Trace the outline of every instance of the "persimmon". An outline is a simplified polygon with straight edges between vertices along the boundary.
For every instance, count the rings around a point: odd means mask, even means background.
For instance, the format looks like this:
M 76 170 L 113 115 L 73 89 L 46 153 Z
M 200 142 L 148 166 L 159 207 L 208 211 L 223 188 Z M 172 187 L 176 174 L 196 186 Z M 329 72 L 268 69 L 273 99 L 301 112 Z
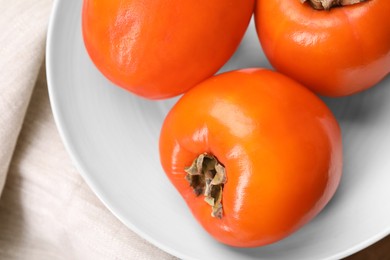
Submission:
M 232 55 L 238 46 L 246 30 L 254 10 L 254 0 L 200 0 L 196 1 L 170 0 L 145 0 L 141 1 L 123 0 L 84 0 L 82 12 L 82 30 L 85 46 L 92 60 L 98 69 L 110 80 L 117 85 L 140 96 L 151 99 L 161 99 L 175 96 L 184 92 L 196 84 L 212 75 L 220 69 Z
M 300 84 L 279 73 L 263 69 L 245 69 L 217 75 L 199 84 L 184 94 L 169 112 L 162 126 L 159 144 L 160 160 L 165 173 L 186 202 L 194 216 L 208 233 L 217 240 L 228 245 L 239 247 L 252 247 L 265 245 L 279 240 L 291 234 L 315 217 L 331 199 L 337 189 L 342 172 L 342 147 L 340 129 L 336 120 L 330 110 L 316 95 Z
M 264 51 L 271 64 L 279 71 L 300 82 L 319 94 L 334 97 L 346 96 L 360 92 L 375 85 L 390 73 L 390 0 L 269 0 L 257 0 L 255 11 L 255 22 L 259 38 Z

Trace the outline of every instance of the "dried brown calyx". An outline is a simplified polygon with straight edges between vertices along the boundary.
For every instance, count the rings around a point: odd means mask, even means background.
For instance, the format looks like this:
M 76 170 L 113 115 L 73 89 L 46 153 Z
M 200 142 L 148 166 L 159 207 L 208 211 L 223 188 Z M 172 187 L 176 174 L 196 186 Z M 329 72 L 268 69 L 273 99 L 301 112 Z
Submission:
M 367 1 L 368 0 L 300 0 L 302 4 L 308 1 L 313 8 L 319 10 L 330 10 L 332 7 L 343 6 L 351 5 Z
M 226 176 L 225 169 L 218 161 L 214 156 L 206 153 L 198 156 L 194 161 L 191 166 L 185 169 L 186 174 L 187 172 L 186 179 L 190 184 L 193 189 L 195 194 L 199 197 L 202 193 L 205 197 L 204 199 L 212 208 L 211 215 L 218 218 L 222 218 L 223 214 L 222 199 L 223 187 L 227 180 Z

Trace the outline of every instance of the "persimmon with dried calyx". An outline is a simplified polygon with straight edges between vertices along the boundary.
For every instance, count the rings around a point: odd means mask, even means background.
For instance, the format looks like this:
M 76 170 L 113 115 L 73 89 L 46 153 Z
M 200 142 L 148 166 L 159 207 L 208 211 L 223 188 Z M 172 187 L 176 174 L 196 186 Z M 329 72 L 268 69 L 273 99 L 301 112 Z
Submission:
M 324 207 L 332 197 L 338 186 L 342 172 L 342 148 L 340 130 L 337 122 L 330 110 L 316 95 L 298 83 L 277 72 L 261 69 L 246 69 L 217 75 L 201 83 L 183 95 L 169 112 L 162 126 L 159 143 L 161 164 L 168 177 L 184 199 L 195 217 L 206 230 L 218 241 L 235 247 L 252 247 L 265 245 L 279 240 L 294 232 L 315 217 Z
M 264 51 L 271 64 L 279 71 L 300 82 L 314 91 L 322 95 L 336 97 L 354 94 L 374 86 L 390 73 L 390 24 L 389 20 L 390 8 L 390 1 L 386 0 L 257 0 L 255 11 L 255 22 L 259 38 Z
M 193 1 L 173 0 L 169 1 L 161 0 L 145 0 L 141 1 L 123 0 L 84 0 L 82 12 L 82 29 L 85 46 L 92 60 L 96 66 L 106 77 L 117 85 L 140 96 L 151 99 L 161 99 L 171 97 L 182 93 L 206 78 L 211 76 L 221 68 L 236 50 L 246 30 L 254 10 L 254 0 L 201 0 Z

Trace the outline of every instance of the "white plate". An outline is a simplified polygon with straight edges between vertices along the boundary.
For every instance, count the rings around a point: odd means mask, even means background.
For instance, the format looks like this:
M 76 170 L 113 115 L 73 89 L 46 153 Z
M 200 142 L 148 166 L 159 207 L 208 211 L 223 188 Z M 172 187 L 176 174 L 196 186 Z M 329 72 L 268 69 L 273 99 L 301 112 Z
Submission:
M 97 195 L 105 204 L 124 224 L 155 245 L 176 256 L 187 259 L 337 259 L 353 253 L 375 242 L 390 233 L 390 136 L 390 77 L 373 89 L 352 97 L 326 100 L 340 122 L 343 134 L 345 165 L 341 185 L 333 200 L 317 218 L 295 234 L 280 242 L 266 247 L 250 249 L 236 249 L 219 244 L 206 234 L 193 218 L 182 199 L 165 176 L 159 164 L 158 147 L 159 130 L 165 115 L 175 100 L 161 101 L 146 101 L 114 86 L 103 77 L 92 64 L 84 48 L 81 33 L 81 0 L 56 0 L 48 34 L 47 57 L 47 72 L 51 102 L 57 124 L 66 147 L 82 175 Z M 257 66 L 270 67 L 260 49 L 252 23 L 239 50 L 223 70 Z

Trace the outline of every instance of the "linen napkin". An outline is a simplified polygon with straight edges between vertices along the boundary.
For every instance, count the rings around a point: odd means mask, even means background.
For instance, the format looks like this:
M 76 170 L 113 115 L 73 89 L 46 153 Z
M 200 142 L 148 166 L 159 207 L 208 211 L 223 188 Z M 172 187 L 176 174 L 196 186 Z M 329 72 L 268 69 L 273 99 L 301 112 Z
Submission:
M 49 102 L 45 76 L 44 58 L 46 34 L 52 0 L 0 0 L 0 195 L 0 259 L 169 259 L 173 257 L 150 244 L 122 224 L 108 211 L 86 185 L 72 164 L 59 136 L 53 118 Z
M 0 195 L 3 188 L 7 171 L 13 152 L 31 94 L 43 58 L 47 19 L 50 8 L 51 1 L 24 1 L 18 0 L 12 1 L 0 0 L 0 92 L 0 178 Z

